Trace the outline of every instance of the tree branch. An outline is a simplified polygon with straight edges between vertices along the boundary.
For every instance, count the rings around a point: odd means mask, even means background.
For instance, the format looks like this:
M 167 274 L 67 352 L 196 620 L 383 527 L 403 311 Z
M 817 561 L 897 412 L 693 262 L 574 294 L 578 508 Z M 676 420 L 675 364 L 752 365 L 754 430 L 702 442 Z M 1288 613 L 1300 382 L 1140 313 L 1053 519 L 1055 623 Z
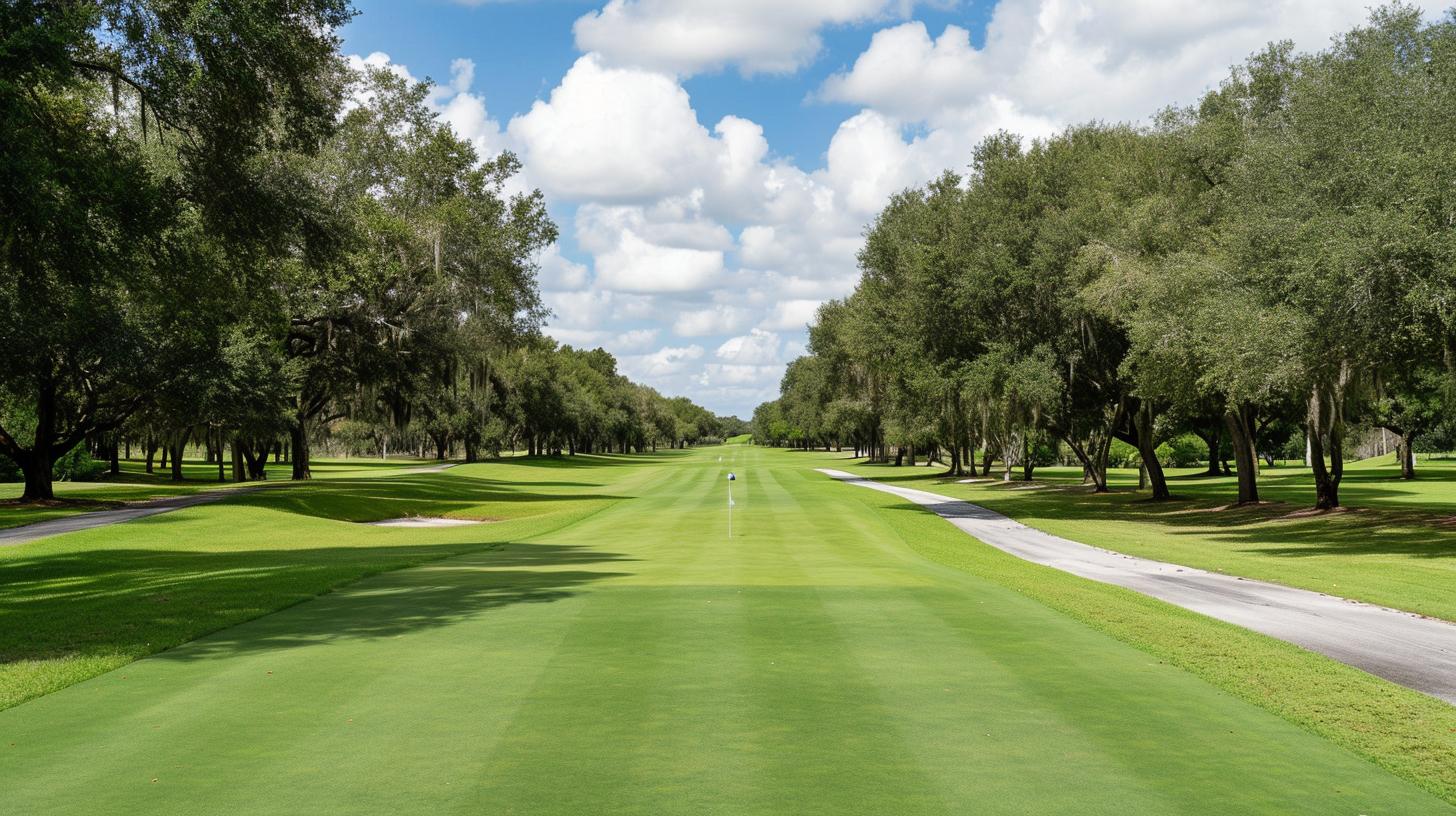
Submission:
M 0 426 L 0 450 L 2 450 L 18 463 L 28 454 L 15 440 L 12 435 L 7 432 L 3 426 Z
M 76 59 L 70 59 L 71 64 L 78 69 L 87 70 L 105 74 L 131 87 L 137 94 L 144 106 L 149 104 L 149 98 L 146 88 L 128 76 L 117 67 L 98 62 Z M 193 136 L 190 130 L 176 124 L 160 112 L 159 106 L 154 103 L 150 103 L 153 116 L 159 123 L 185 135 L 190 142 Z

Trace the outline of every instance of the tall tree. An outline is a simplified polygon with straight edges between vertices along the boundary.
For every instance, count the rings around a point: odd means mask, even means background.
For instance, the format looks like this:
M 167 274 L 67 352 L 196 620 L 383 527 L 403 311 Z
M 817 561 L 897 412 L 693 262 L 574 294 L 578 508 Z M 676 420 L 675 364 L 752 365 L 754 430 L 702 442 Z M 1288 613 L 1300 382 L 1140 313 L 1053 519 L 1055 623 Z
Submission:
M 26 471 L 25 499 L 50 499 L 51 463 L 87 436 L 114 429 L 143 404 L 149 391 L 185 371 L 189 319 L 201 312 L 187 295 L 214 290 L 187 244 L 198 229 L 245 241 L 267 232 L 270 192 L 264 157 L 273 148 L 307 149 L 332 127 L 338 99 L 335 29 L 350 16 L 346 5 L 336 0 L 226 2 L 48 2 L 16 0 L 0 10 L 0 142 L 6 146 L 0 170 L 0 375 L 4 383 L 0 447 Z

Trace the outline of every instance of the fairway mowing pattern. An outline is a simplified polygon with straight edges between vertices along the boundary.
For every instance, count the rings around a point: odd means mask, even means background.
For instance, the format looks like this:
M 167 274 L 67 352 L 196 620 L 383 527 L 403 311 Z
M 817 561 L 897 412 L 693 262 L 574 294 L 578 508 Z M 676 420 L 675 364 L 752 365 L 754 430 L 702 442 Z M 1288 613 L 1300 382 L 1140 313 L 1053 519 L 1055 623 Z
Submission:
M 572 526 L 531 540 L 380 576 L 0 713 L 0 785 L 7 811 L 18 813 L 377 813 L 662 814 L 1183 813 L 1440 814 L 1453 808 L 1342 749 L 1007 588 L 916 555 L 890 524 L 891 514 L 925 512 L 884 496 L 862 496 L 810 471 L 813 461 L 739 446 L 672 461 L 625 499 Z M 726 538 L 726 471 L 738 472 L 733 540 Z

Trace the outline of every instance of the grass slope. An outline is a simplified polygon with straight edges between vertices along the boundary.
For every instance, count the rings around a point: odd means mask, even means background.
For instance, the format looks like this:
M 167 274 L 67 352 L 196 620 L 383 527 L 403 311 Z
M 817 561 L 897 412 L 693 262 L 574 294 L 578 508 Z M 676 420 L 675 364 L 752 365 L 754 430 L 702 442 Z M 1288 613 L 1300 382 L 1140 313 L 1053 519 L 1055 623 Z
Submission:
M 924 512 L 805 472 L 800 458 L 752 449 L 721 449 L 662 468 L 640 467 L 635 488 L 610 479 L 612 493 L 638 496 L 533 538 L 374 577 L 0 713 L 0 787 L 16 812 L 491 813 L 1223 813 L 1445 813 L 1454 809 L 1344 749 L 1029 597 L 1013 562 L 994 574 L 960 554 L 990 552 Z M 725 538 L 723 475 L 737 471 L 734 539 Z M 1025 565 L 1035 585 L 1058 586 L 1054 572 Z M 296 534 L 284 519 L 273 518 L 272 541 Z M 178 530 L 210 523 L 205 513 L 175 521 Z M 588 488 L 537 483 L 569 495 Z
M 121 474 L 90 482 L 58 482 L 54 484 L 56 502 L 47 504 L 17 503 L 25 485 L 15 482 L 0 482 L 0 528 L 13 527 L 94 510 L 116 507 L 126 502 L 186 495 L 208 490 L 236 488 L 237 482 L 218 482 L 216 465 L 190 460 L 184 462 L 184 482 L 171 481 L 170 473 L 158 468 L 155 473 L 147 474 L 142 460 L 121 461 Z M 320 459 L 311 463 L 314 479 L 355 478 L 366 475 L 385 475 L 436 464 L 432 461 L 403 460 L 385 461 L 370 459 Z M 272 463 L 266 468 L 273 485 L 289 478 L 290 466 L 285 463 Z
M 414 474 L 392 467 L 364 477 L 337 469 L 330 478 L 242 496 L 222 504 L 182 510 L 124 524 L 52 538 L 0 550 L 0 710 L 231 625 L 283 608 L 367 575 L 486 548 L 566 524 L 630 494 L 630 487 L 672 460 L 673 453 L 653 457 L 579 457 L 573 460 L 512 460 L 508 463 L 461 466 L 442 473 Z M 492 519 L 498 523 L 434 530 L 373 528 L 352 523 L 413 515 Z
M 1312 514 L 1313 489 L 1307 469 L 1287 466 L 1263 471 L 1260 490 L 1266 504 L 1245 508 L 1229 506 L 1236 491 L 1232 478 L 1209 478 L 1177 471 L 1169 482 L 1176 500 L 1154 503 L 1136 489 L 1136 471 L 1113 472 L 1113 493 L 1097 495 L 1080 485 L 1080 470 L 1061 468 L 1037 469 L 1036 487 L 995 479 L 969 484 L 941 477 L 944 467 L 899 467 L 858 464 L 843 454 L 796 453 L 807 465 L 836 467 L 873 478 L 975 502 L 1044 531 L 1103 548 L 1164 561 L 1286 584 L 1456 621 L 1456 467 L 1456 461 L 1421 462 L 1419 480 L 1402 482 L 1389 458 L 1352 464 L 1341 486 L 1341 499 L 1352 509 L 1328 514 Z

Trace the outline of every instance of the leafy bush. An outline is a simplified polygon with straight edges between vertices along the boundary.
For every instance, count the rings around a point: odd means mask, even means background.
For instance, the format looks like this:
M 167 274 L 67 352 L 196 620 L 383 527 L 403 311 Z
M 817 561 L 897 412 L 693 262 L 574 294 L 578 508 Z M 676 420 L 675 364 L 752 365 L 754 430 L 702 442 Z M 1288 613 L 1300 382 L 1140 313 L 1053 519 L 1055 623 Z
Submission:
M 1141 456 L 1136 447 L 1127 444 L 1114 438 L 1110 445 L 1108 457 L 1108 464 L 1112 467 L 1132 468 L 1139 467 L 1141 463 Z
M 1278 458 L 1286 460 L 1303 460 L 1306 453 L 1306 437 L 1302 431 L 1296 431 L 1278 451 Z
M 3 454 L 0 454 L 0 482 L 14 482 L 22 480 L 22 475 L 18 466 L 9 458 Z
M 1155 453 L 1160 463 L 1166 467 L 1191 467 L 1200 464 L 1208 453 L 1208 447 L 1203 441 L 1193 434 L 1183 434 L 1167 441 L 1157 447 Z
M 1030 446 L 1029 453 L 1031 464 L 1036 467 L 1049 466 L 1056 464 L 1057 460 L 1057 452 L 1054 446 L 1044 439 L 1035 439 Z
M 83 482 L 96 480 L 105 472 L 108 466 L 105 462 L 95 460 L 83 447 L 78 446 L 57 460 L 53 465 L 54 478 L 59 481 L 72 481 Z

